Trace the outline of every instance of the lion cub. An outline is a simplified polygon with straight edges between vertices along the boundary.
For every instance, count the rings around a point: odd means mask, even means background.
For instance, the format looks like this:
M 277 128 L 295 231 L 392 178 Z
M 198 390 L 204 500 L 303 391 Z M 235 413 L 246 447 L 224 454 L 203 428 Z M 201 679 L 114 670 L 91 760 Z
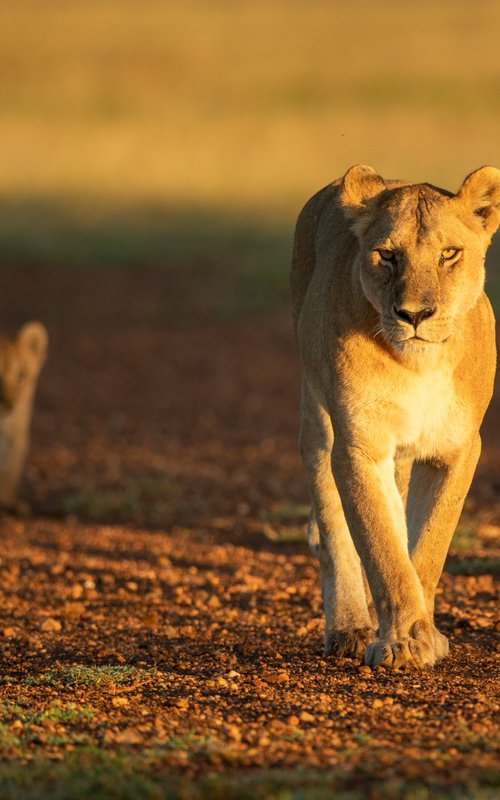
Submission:
M 48 337 L 45 327 L 37 322 L 30 322 L 22 327 L 15 339 L 0 338 L 0 507 L 12 511 L 23 511 L 23 504 L 17 500 L 17 491 L 29 446 L 29 432 L 34 398 L 39 374 L 46 357 Z

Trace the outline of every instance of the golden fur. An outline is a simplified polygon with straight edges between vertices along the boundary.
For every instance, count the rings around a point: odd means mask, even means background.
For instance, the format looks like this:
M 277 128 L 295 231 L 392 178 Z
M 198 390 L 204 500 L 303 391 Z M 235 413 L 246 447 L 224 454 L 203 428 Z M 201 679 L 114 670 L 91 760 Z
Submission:
M 12 511 L 23 511 L 24 505 L 17 500 L 17 491 L 29 446 L 29 431 L 31 420 L 33 403 L 39 374 L 46 357 L 48 338 L 45 327 L 36 321 L 23 326 L 15 339 L 0 338 L 0 507 Z
M 469 175 L 456 195 L 426 184 L 385 181 L 370 167 L 354 166 L 339 180 L 320 191 L 306 204 L 297 222 L 291 279 L 295 327 L 303 370 L 300 445 L 312 500 L 309 540 L 319 555 L 326 621 L 325 650 L 345 656 L 363 657 L 370 666 L 432 665 L 449 651 L 447 640 L 434 627 L 434 596 L 446 556 L 480 452 L 479 427 L 491 397 L 496 359 L 493 313 L 484 291 L 484 258 L 492 234 L 500 223 L 500 170 L 487 166 Z

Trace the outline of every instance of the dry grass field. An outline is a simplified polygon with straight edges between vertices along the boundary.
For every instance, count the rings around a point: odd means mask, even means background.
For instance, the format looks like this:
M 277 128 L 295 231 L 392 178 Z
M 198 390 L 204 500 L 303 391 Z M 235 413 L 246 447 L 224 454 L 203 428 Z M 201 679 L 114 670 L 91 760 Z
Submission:
M 372 672 L 352 662 L 322 658 L 322 614 L 316 562 L 306 548 L 307 494 L 297 451 L 298 367 L 289 321 L 287 275 L 294 219 L 304 199 L 355 162 L 373 163 L 382 173 L 456 188 L 466 173 L 485 163 L 499 164 L 500 129 L 498 36 L 500 5 L 492 0 L 421 0 L 417 5 L 388 0 L 182 0 L 5 0 L 0 10 L 0 329 L 11 332 L 30 317 L 42 320 L 50 330 L 50 356 L 41 380 L 25 487 L 34 515 L 0 519 L 0 797 L 4 800 L 205 800 L 432 800 L 491 800 L 498 795 L 498 653 L 495 648 L 500 518 L 500 394 L 497 390 L 484 430 L 484 454 L 442 578 L 437 604 L 438 624 L 451 639 L 451 656 L 430 674 Z M 488 288 L 500 309 L 500 248 L 493 243 Z
M 196 254 L 216 253 L 227 242 L 242 261 L 267 252 L 270 238 L 283 267 L 291 224 L 300 206 L 310 194 L 357 162 L 373 163 L 382 174 L 432 182 L 454 189 L 467 172 L 485 163 L 497 163 L 500 134 L 497 39 L 500 9 L 493 0 L 423 0 L 414 6 L 391 0 L 336 2 L 329 0 L 184 0 L 61 1 L 7 0 L 0 11 L 0 153 L 1 247 L 13 261 L 174 265 Z

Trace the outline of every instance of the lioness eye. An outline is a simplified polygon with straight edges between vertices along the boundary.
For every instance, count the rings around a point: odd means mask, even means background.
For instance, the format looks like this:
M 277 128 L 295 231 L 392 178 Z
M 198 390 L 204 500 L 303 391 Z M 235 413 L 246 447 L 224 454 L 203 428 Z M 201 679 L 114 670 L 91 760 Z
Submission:
M 387 249 L 379 249 L 378 252 L 382 260 L 386 261 L 391 262 L 395 260 L 395 255 L 394 251 Z
M 460 251 L 456 248 L 448 248 L 442 251 L 442 256 L 444 260 L 449 260 L 455 257 L 459 252 Z

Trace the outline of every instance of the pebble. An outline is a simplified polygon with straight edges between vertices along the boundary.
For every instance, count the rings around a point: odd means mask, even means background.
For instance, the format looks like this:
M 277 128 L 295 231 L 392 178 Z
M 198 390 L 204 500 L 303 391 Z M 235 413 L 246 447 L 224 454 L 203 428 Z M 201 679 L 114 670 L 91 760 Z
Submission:
M 111 703 L 114 707 L 119 707 L 126 706 L 130 703 L 129 702 L 128 698 L 121 696 L 117 696 L 112 698 Z
M 61 631 L 62 627 L 61 622 L 53 618 L 49 617 L 42 622 L 40 626 L 40 630 L 44 632 L 57 632 Z

